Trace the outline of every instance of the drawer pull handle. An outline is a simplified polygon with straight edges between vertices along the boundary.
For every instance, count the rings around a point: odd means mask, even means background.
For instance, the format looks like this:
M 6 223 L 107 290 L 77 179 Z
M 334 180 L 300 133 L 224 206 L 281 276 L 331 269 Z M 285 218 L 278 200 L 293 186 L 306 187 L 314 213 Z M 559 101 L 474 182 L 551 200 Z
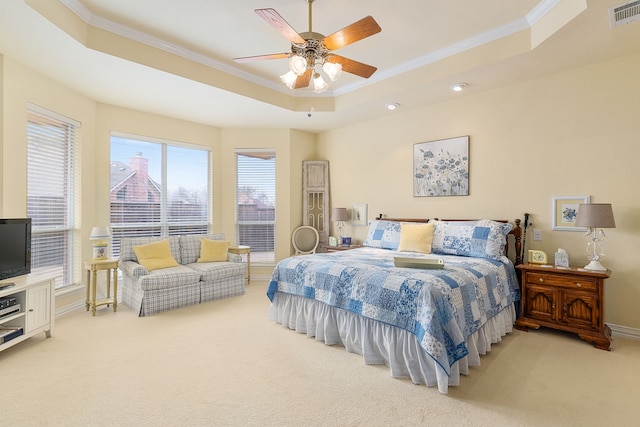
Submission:
M 576 285 L 577 287 L 581 287 L 583 285 L 579 282 L 577 282 Z
M 544 280 L 541 276 L 539 279 L 540 284 L 541 283 L 545 282 L 544 281 Z

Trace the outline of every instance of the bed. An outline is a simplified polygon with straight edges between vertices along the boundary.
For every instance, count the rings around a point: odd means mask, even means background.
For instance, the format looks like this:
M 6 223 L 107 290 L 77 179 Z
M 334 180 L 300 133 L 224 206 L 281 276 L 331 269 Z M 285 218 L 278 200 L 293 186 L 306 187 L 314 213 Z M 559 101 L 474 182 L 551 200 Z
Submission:
M 271 304 L 268 317 L 281 325 L 322 341 L 328 345 L 343 345 L 347 351 L 363 355 L 366 364 L 386 364 L 392 377 L 409 378 L 413 383 L 437 386 L 440 393 L 447 394 L 449 386 L 460 385 L 460 375 L 469 374 L 469 367 L 480 365 L 480 357 L 512 330 L 516 317 L 516 304 L 520 297 L 520 287 L 514 266 L 522 262 L 522 232 L 519 218 L 513 222 L 486 220 L 437 220 L 380 218 L 371 221 L 363 247 L 346 251 L 289 257 L 279 262 L 274 269 L 267 291 Z M 394 267 L 397 261 L 411 258 L 437 260 L 443 268 L 410 268 Z

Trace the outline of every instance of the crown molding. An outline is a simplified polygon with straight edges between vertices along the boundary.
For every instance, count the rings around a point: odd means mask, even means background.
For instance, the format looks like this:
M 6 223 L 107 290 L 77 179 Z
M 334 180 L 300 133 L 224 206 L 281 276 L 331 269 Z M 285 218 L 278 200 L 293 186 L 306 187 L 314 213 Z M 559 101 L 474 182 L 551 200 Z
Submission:
M 528 14 L 522 18 L 440 49 L 421 57 L 378 72 L 371 78 L 346 85 L 323 94 L 325 96 L 336 96 L 346 94 L 371 84 L 385 80 L 407 72 L 439 61 L 530 28 L 558 4 L 560 0 L 543 0 Z M 282 93 L 292 95 L 290 91 L 274 80 L 266 79 L 247 72 L 181 46 L 110 20 L 95 14 L 91 11 L 78 0 L 58 0 L 88 25 L 108 31 L 121 36 L 147 45 L 218 70 Z M 308 91 L 295 91 L 294 96 L 308 96 Z

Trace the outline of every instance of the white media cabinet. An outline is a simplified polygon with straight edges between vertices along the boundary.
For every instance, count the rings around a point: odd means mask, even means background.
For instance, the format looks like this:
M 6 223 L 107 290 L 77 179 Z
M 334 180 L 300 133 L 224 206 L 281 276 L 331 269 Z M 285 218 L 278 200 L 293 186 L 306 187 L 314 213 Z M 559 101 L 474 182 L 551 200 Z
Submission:
M 54 279 L 41 278 L 37 279 L 23 276 L 0 282 L 0 287 L 14 282 L 14 286 L 0 290 L 0 298 L 13 297 L 20 306 L 20 311 L 0 317 L 0 327 L 21 327 L 24 333 L 0 345 L 0 352 L 41 332 L 45 333 L 47 337 L 51 337 L 54 329 L 55 307 L 55 283 Z

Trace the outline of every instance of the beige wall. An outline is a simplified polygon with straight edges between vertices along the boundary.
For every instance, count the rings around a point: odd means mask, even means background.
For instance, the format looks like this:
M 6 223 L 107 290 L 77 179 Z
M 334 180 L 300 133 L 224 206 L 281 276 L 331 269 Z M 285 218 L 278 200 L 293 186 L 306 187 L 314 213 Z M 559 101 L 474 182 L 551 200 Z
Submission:
M 0 144 L 3 160 L 0 166 L 1 199 L 0 210 L 1 217 L 26 217 L 27 203 L 27 159 L 26 128 L 27 106 L 29 102 L 76 120 L 82 124 L 80 131 L 80 172 L 76 184 L 81 195 L 80 202 L 75 209 L 75 214 L 78 219 L 75 240 L 75 249 L 77 260 L 90 255 L 91 247 L 81 245 L 88 239 L 96 212 L 95 176 L 91 171 L 95 156 L 95 103 L 86 97 L 63 86 L 13 61 L 9 58 L 4 57 L 2 88 L 2 128 Z M 79 288 L 70 294 L 64 293 L 57 298 L 57 306 L 61 307 L 78 301 Z M 81 282 L 81 264 L 77 263 L 74 273 L 75 282 Z
M 612 202 L 618 228 L 608 231 L 606 266 L 614 271 L 606 286 L 606 322 L 640 330 L 640 314 L 634 305 L 640 300 L 640 289 L 634 264 L 640 246 L 639 203 L 635 186 L 640 177 L 636 163 L 640 149 L 637 139 L 640 129 L 636 107 L 640 86 L 636 74 L 640 66 L 640 54 L 626 57 L 492 91 L 454 98 L 449 102 L 412 111 L 397 110 L 388 117 L 315 136 L 290 129 L 221 129 L 97 103 L 4 57 L 1 62 L 0 213 L 4 217 L 26 215 L 26 106 L 29 101 L 82 122 L 82 162 L 79 242 L 87 242 L 91 226 L 108 220 L 109 131 L 117 131 L 211 146 L 213 150 L 213 227 L 235 238 L 235 148 L 275 148 L 277 153 L 277 259 L 290 255 L 290 232 L 301 223 L 301 160 L 325 159 L 330 161 L 331 206 L 349 206 L 354 203 L 368 203 L 369 219 L 381 213 L 392 216 L 516 218 L 529 211 L 533 227 L 543 231 L 543 241 L 534 242 L 530 231 L 526 247 L 542 249 L 551 254 L 560 246 L 568 250 L 574 264 L 586 263 L 585 242 L 580 233 L 551 230 L 551 197 L 556 196 L 590 195 L 593 202 Z M 412 150 L 415 143 L 470 134 L 470 197 L 416 198 L 412 196 Z M 367 228 L 345 225 L 345 232 L 362 241 Z M 79 250 L 83 258 L 91 254 L 87 244 Z M 258 276 L 268 276 L 270 268 L 257 268 Z M 58 298 L 58 307 L 68 304 L 68 299 Z
M 560 247 L 568 250 L 573 265 L 586 264 L 586 241 L 580 232 L 551 231 L 552 196 L 590 196 L 592 202 L 611 202 L 618 227 L 607 231 L 607 254 L 602 263 L 614 272 L 606 284 L 606 323 L 640 329 L 640 311 L 636 309 L 640 298 L 640 283 L 635 265 L 640 249 L 640 203 L 637 186 L 640 179 L 638 160 L 640 156 L 638 106 L 640 95 L 640 55 L 634 55 L 492 91 L 454 98 L 449 102 L 403 113 L 402 108 L 385 118 L 325 133 L 319 137 L 318 156 L 331 161 L 332 206 L 349 206 L 353 203 L 368 203 L 369 219 L 381 213 L 395 217 L 521 218 L 524 212 L 530 213 L 533 228 L 542 230 L 543 241 L 533 241 L 531 230 L 526 237 L 527 248 L 542 249 L 551 255 Z M 461 197 L 413 198 L 412 193 L 412 144 L 462 135 L 470 135 L 470 195 Z M 366 235 L 366 228 L 347 225 L 344 230 L 361 241 Z

